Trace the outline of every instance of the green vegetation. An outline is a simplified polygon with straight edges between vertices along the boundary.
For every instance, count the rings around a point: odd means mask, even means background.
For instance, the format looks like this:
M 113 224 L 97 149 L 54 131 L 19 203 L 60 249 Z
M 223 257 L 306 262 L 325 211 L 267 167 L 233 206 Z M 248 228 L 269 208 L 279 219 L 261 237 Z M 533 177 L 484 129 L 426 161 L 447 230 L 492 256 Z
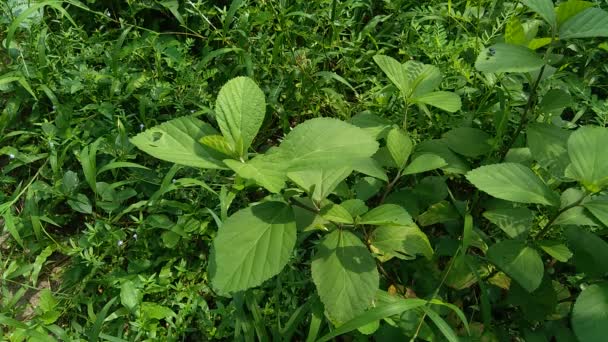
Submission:
M 0 339 L 11 341 L 200 341 L 204 340 L 285 341 L 373 340 L 378 341 L 603 341 L 608 334 L 608 6 L 605 1 L 498 0 L 417 2 L 408 0 L 223 1 L 6 0 L 0 6 Z

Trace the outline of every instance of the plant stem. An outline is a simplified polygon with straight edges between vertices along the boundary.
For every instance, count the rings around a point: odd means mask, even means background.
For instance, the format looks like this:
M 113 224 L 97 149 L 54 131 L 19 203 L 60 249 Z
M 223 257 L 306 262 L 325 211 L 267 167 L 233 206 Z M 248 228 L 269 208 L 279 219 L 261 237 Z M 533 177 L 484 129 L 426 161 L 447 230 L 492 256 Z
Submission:
M 536 233 L 535 239 L 540 239 L 544 237 L 550 230 L 550 229 L 555 221 L 561 214 L 570 209 L 579 205 L 587 196 L 582 196 L 580 199 L 573 203 L 559 210 L 549 221 L 541 230 L 537 235 Z
M 402 169 L 400 169 L 397 174 L 394 178 L 387 186 L 380 200 L 379 204 L 382 204 L 385 200 L 387 196 L 392 190 L 401 176 Z
M 298 201 L 293 198 L 290 198 L 289 201 L 292 205 L 302 208 L 311 212 L 315 213 L 315 214 L 320 212 L 320 210 L 316 208 L 309 207 L 309 206 Z

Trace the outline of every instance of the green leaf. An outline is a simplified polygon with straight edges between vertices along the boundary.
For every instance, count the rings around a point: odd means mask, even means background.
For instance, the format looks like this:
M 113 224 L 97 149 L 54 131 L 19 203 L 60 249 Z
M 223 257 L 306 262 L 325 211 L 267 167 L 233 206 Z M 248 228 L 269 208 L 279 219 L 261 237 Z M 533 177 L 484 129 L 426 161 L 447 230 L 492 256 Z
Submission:
M 580 341 L 591 342 L 602 342 L 608 334 L 608 283 L 604 282 L 591 285 L 584 289 L 578 297 L 573 307 L 571 324 L 577 337 Z
M 133 281 L 127 281 L 123 283 L 122 282 L 120 294 L 121 304 L 132 312 L 138 307 L 143 297 L 142 291 L 138 289 Z
M 339 204 L 344 208 L 354 217 L 359 216 L 367 212 L 368 211 L 368 207 L 366 206 L 365 202 L 359 199 L 352 199 L 344 201 Z
M 422 306 L 426 305 L 427 301 L 417 298 L 412 298 L 408 299 L 400 299 L 395 302 L 373 308 L 345 323 L 338 327 L 330 333 L 321 337 L 317 342 L 326 342 L 336 337 L 347 333 L 372 322 L 382 319 L 397 315 L 399 315 L 404 312 L 418 308 Z
M 554 28 L 558 27 L 557 26 L 557 22 L 556 15 L 553 4 L 553 0 L 523 0 L 522 2 L 528 7 L 538 14 L 550 25 Z
M 536 70 L 542 67 L 543 61 L 534 51 L 524 46 L 500 43 L 498 43 L 483 50 L 479 55 L 475 64 L 476 69 L 483 72 L 495 73 L 510 72 L 528 72 Z
M 264 281 L 278 274 L 283 268 L 292 254 L 296 239 L 296 226 L 293 211 L 289 206 L 281 202 L 265 202 L 261 204 L 240 210 L 228 218 L 219 229 L 214 241 L 209 270 L 213 286 L 222 294 L 241 291 L 259 285 Z
M 428 226 L 433 224 L 459 220 L 461 217 L 455 207 L 449 202 L 444 200 L 431 206 L 428 210 L 417 217 L 418 223 L 422 226 Z
M 593 216 L 583 207 L 579 206 L 576 206 L 563 212 L 554 220 L 552 225 L 560 226 L 559 225 L 565 226 L 569 225 L 582 226 L 598 226 L 598 223 L 595 221 Z
M 509 44 L 521 45 L 525 45 L 527 41 L 524 29 L 521 23 L 517 17 L 512 17 L 507 23 L 505 31 L 505 42 Z
M 431 309 L 424 306 L 423 308 L 427 315 L 435 324 L 447 340 L 451 342 L 459 342 L 460 340 L 456 334 L 447 322 L 439 315 Z
M 338 223 L 353 224 L 354 222 L 353 218 L 349 212 L 349 211 L 344 208 L 338 204 L 331 203 L 321 208 L 319 215 L 327 220 Z
M 357 160 L 369 158 L 377 151 L 378 145 L 374 138 L 360 128 L 336 119 L 326 118 L 316 118 L 307 121 L 297 126 L 288 134 L 279 147 L 280 153 L 283 159 L 288 162 L 288 171 L 293 171 L 320 168 L 333 168 L 349 166 Z
M 444 159 L 447 164 L 441 168 L 445 171 L 452 173 L 463 174 L 470 170 L 468 163 L 462 158 L 450 149 L 445 139 L 433 139 L 424 141 L 416 145 L 416 152 L 414 158 L 422 154 L 434 154 Z
M 413 145 L 411 140 L 406 132 L 399 128 L 395 127 L 388 133 L 386 141 L 387 141 L 387 147 L 394 162 L 400 168 L 404 167 L 412 151 Z
M 608 37 L 608 12 L 598 8 L 587 8 L 569 19 L 561 25 L 559 32 L 560 39 L 582 38 L 601 37 Z
M 227 156 L 232 156 L 236 158 L 239 157 L 235 152 L 233 148 L 229 142 L 221 135 L 206 135 L 201 138 L 199 142 L 204 145 Z
M 437 155 L 433 154 L 420 154 L 414 158 L 407 167 L 403 170 L 402 175 L 405 175 L 421 173 L 443 167 L 447 165 L 446 161 L 441 157 Z
M 413 223 L 412 217 L 410 215 L 404 208 L 398 205 L 392 204 L 383 204 L 369 211 L 364 215 L 361 218 L 358 222 L 359 224 L 378 225 L 392 224 L 399 225 L 407 225 Z
M 426 94 L 431 92 L 440 85 L 442 78 L 440 70 L 436 66 L 425 64 L 415 61 L 410 60 L 403 65 L 411 80 L 410 91 L 412 92 L 407 95 L 415 100 Z
M 469 157 L 476 157 L 487 154 L 492 150 L 492 146 L 488 142 L 491 138 L 491 136 L 485 132 L 479 129 L 470 127 L 461 127 L 459 128 L 455 128 L 444 134 L 444 137 L 450 149 L 462 155 Z
M 279 193 L 285 185 L 287 178 L 286 171 L 287 163 L 277 149 L 275 148 L 269 150 L 266 154 L 259 155 L 252 159 L 245 162 L 227 159 L 222 162 L 240 176 L 246 179 L 251 179 L 271 192 L 275 193 Z
M 218 95 L 216 103 L 216 117 L 220 130 L 227 141 L 236 153 L 242 158 L 246 157 L 247 150 L 253 141 L 264 119 L 266 106 L 265 97 L 263 92 L 252 79 L 245 77 L 236 77 L 227 82 L 221 89 Z
M 349 176 L 353 170 L 348 167 L 341 167 L 343 168 L 329 169 L 319 169 L 296 171 L 287 173 L 287 177 L 308 193 L 313 200 L 318 203 L 332 193 L 339 183 Z
M 461 107 L 461 101 L 460 96 L 455 93 L 451 92 L 443 91 L 437 91 L 428 93 L 421 94 L 411 100 L 417 103 L 421 103 L 436 107 L 451 113 L 458 111 Z
M 549 240 L 544 240 L 538 242 L 539 247 L 545 251 L 548 254 L 557 260 L 561 262 L 567 262 L 571 258 L 573 254 L 566 245 L 559 241 Z
M 382 254 L 392 257 L 396 257 L 400 259 L 409 260 L 413 259 L 418 255 L 424 255 L 428 260 L 432 258 L 434 252 L 426 235 L 414 223 L 406 225 L 389 225 L 381 226 L 375 229 L 372 235 L 372 242 L 373 248 L 377 249 Z
M 608 198 L 604 197 L 602 198 L 594 199 L 594 200 L 584 203 L 584 207 L 588 209 L 600 222 L 606 226 L 608 226 Z
M 376 63 L 391 81 L 399 89 L 404 93 L 407 93 L 410 87 L 410 80 L 407 74 L 405 69 L 400 62 L 389 56 L 381 55 L 375 55 L 373 58 Z
M 503 163 L 483 166 L 468 172 L 466 176 L 469 181 L 479 189 L 497 198 L 522 203 L 535 203 L 555 206 L 559 206 L 560 202 L 559 196 L 546 185 L 528 168 L 520 164 L 512 163 Z
M 365 111 L 354 116 L 350 120 L 351 124 L 358 127 L 362 129 L 369 134 L 375 138 L 373 139 L 379 139 L 385 136 L 388 131 L 390 130 L 391 126 L 390 122 L 384 118 L 373 114 L 367 111 Z
M 221 160 L 226 157 L 221 154 L 207 148 L 199 143 L 200 139 L 204 136 L 218 134 L 213 127 L 191 116 L 186 116 L 171 120 L 157 126 L 151 128 L 131 138 L 131 142 L 140 149 L 156 158 L 183 165 L 202 168 L 219 169 L 226 169 Z
M 513 240 L 506 240 L 495 244 L 490 247 L 487 253 L 488 260 L 492 262 L 529 292 L 534 291 L 541 283 L 544 272 L 544 265 L 539 255 L 535 249 L 526 246 L 523 241 Z
M 379 277 L 375 262 L 365 245 L 357 236 L 347 230 L 333 230 L 317 247 L 317 251 L 312 261 L 312 277 L 320 297 L 330 318 L 338 322 L 346 322 L 364 312 L 371 304 L 379 285 Z
M 352 168 L 357 172 L 388 182 L 388 178 L 385 171 L 379 163 L 375 159 L 371 158 L 364 159 L 360 159 L 352 163 Z
M 608 158 L 606 158 L 604 149 L 608 144 L 608 128 L 598 127 L 586 126 L 580 128 L 570 135 L 568 142 L 568 152 L 571 162 L 566 171 L 566 176 L 581 182 L 586 189 L 592 192 L 599 192 L 604 186 L 608 185 Z
M 42 250 L 35 260 L 30 278 L 32 282 L 32 286 L 37 286 L 38 277 L 42 268 L 48 257 L 52 255 L 55 250 L 54 245 L 49 245 L 43 250 Z
M 67 202 L 70 207 L 71 208 L 76 211 L 81 213 L 88 214 L 92 214 L 92 206 L 89 200 L 85 194 L 79 193 L 73 198 L 68 200 Z
M 568 244 L 574 255 L 572 261 L 579 272 L 582 272 L 591 277 L 604 277 L 608 272 L 608 263 L 605 262 L 608 260 L 608 243 L 601 238 L 592 233 L 577 227 L 571 227 L 565 230 L 565 233 Z
M 544 113 L 552 115 L 560 115 L 566 107 L 572 106 L 574 104 L 571 95 L 567 92 L 560 89 L 551 89 L 544 95 L 539 105 L 539 109 Z
M 593 2 L 574 0 L 570 0 L 565 2 L 560 3 L 556 10 L 557 17 L 557 21 L 558 25 L 562 25 L 566 21 L 577 14 L 586 9 L 594 6 Z
M 526 237 L 533 224 L 534 218 L 534 213 L 530 210 L 526 208 L 500 208 L 483 212 L 483 216 L 502 230 L 511 238 Z
M 567 150 L 567 142 L 570 135 L 569 131 L 550 124 L 536 123 L 528 124 L 527 133 L 527 144 L 533 157 L 539 164 L 553 175 L 557 177 L 563 177 L 566 168 L 570 162 Z

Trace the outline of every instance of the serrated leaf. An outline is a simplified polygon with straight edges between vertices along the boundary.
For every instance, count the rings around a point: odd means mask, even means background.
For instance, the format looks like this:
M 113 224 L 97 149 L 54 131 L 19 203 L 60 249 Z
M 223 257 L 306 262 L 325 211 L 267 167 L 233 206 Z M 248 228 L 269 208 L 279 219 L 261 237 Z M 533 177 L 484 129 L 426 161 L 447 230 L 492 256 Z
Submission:
M 227 82 L 220 90 L 216 103 L 216 118 L 221 131 L 223 135 L 239 156 L 244 157 L 248 149 L 256 135 L 264 119 L 266 106 L 264 93 L 251 78 L 243 77 L 236 77 Z
M 593 2 L 574 0 L 570 0 L 565 2 L 560 3 L 556 10 L 557 20 L 558 25 L 560 25 L 575 15 L 586 9 L 594 6 Z
M 535 249 L 525 246 L 524 241 L 512 240 L 506 240 L 495 244 L 490 247 L 487 253 L 488 260 L 492 262 L 529 292 L 534 291 L 541 283 L 544 272 L 544 268 L 543 263 L 538 253 Z
M 414 224 L 411 223 L 406 225 L 387 225 L 381 226 L 375 229 L 372 235 L 372 245 L 382 254 L 401 259 L 409 260 L 413 259 L 418 255 L 422 255 L 429 259 L 431 259 L 434 252 L 426 235 Z
M 451 130 L 444 134 L 444 137 L 450 149 L 462 155 L 469 157 L 477 157 L 488 153 L 492 150 L 492 146 L 488 142 L 491 138 L 491 136 L 485 132 L 479 129 L 470 127 L 460 127 Z
M 453 113 L 461 109 L 461 100 L 459 95 L 455 93 L 446 91 L 436 91 L 418 95 L 412 99 L 414 102 L 426 104 L 444 110 L 448 112 Z
M 190 116 L 186 116 L 171 120 L 157 126 L 151 128 L 137 135 L 130 140 L 136 147 L 156 158 L 182 165 L 204 168 L 217 169 L 224 169 L 227 167 L 220 161 L 226 157 L 219 153 L 211 150 L 200 144 L 199 141 L 203 136 L 217 134 L 216 130 L 208 124 Z
M 500 208 L 483 212 L 483 216 L 496 225 L 507 234 L 510 238 L 525 237 L 532 227 L 534 219 L 534 213 L 530 210 L 526 208 Z
M 318 169 L 298 171 L 288 172 L 287 177 L 308 193 L 313 200 L 318 203 L 332 193 L 339 183 L 349 176 L 352 171 L 352 169 L 348 167 L 341 167 L 343 168 L 329 169 Z
M 320 168 L 329 168 L 349 166 L 355 161 L 371 157 L 378 148 L 378 143 L 368 134 L 360 128 L 336 119 L 326 118 L 316 118 L 307 121 L 297 126 L 288 134 L 279 147 L 280 153 L 284 160 L 288 160 L 288 171 L 293 171 Z
M 410 81 L 405 69 L 400 62 L 389 56 L 381 55 L 375 55 L 373 58 L 375 62 L 397 88 L 406 93 L 410 87 Z
M 312 261 L 312 277 L 320 297 L 330 318 L 338 322 L 346 322 L 364 312 L 371 305 L 379 285 L 379 277 L 375 262 L 365 245 L 357 236 L 347 230 L 335 230 L 327 235 L 317 247 L 317 251 Z
M 573 329 L 577 337 L 580 341 L 591 342 L 602 342 L 608 334 L 608 282 L 602 282 L 600 283 L 591 285 L 584 289 L 578 297 L 573 307 L 572 316 L 571 320 Z
M 557 260 L 561 262 L 567 262 L 571 258 L 573 254 L 566 245 L 559 241 L 549 240 L 544 240 L 538 242 L 539 247 L 545 251 L 548 254 Z
M 608 199 L 604 198 L 592 200 L 583 204 L 585 208 L 591 212 L 600 222 L 606 226 L 608 226 Z
M 372 209 L 365 214 L 361 218 L 358 222 L 359 224 L 378 225 L 384 225 L 388 224 L 395 225 L 405 225 L 412 224 L 413 222 L 412 218 L 408 212 L 402 207 L 398 205 L 394 204 L 384 204 Z
M 286 264 L 292 254 L 296 239 L 296 226 L 293 211 L 289 206 L 281 202 L 265 202 L 261 204 L 240 210 L 228 218 L 219 229 L 213 243 L 209 272 L 213 286 L 222 294 L 241 291 L 260 285 L 264 281 L 278 274 Z
M 543 61 L 535 52 L 524 46 L 510 44 L 498 43 L 483 50 L 478 57 L 475 64 L 476 69 L 483 72 L 497 73 L 508 72 L 528 72 L 536 70 L 542 67 Z
M 447 165 L 446 161 L 438 155 L 432 154 L 420 154 L 413 158 L 413 159 L 405 169 L 403 170 L 402 175 L 405 175 L 421 173 L 443 167 Z
M 570 18 L 561 25 L 559 32 L 560 39 L 582 38 L 601 37 L 608 37 L 608 12 L 598 8 L 588 8 Z
M 574 179 L 582 183 L 589 191 L 594 192 L 599 191 L 608 184 L 608 158 L 606 158 L 604 147 L 608 145 L 608 128 L 588 126 L 580 128 L 571 134 L 568 140 L 568 152 L 571 162 L 566 171 L 566 176 Z
M 497 198 L 522 203 L 535 203 L 553 206 L 559 206 L 560 202 L 559 196 L 546 185 L 528 168 L 520 164 L 512 163 L 503 163 L 483 166 L 468 172 L 466 176 L 469 181 L 479 189 Z
M 221 135 L 206 135 L 201 138 L 199 142 L 204 145 L 208 147 L 225 155 L 230 156 L 238 157 L 233 149 L 233 146 Z
M 399 128 L 396 127 L 389 131 L 387 138 L 387 147 L 392 158 L 396 165 L 400 168 L 404 167 L 411 153 L 413 146 L 413 144 L 406 132 Z
M 557 177 L 563 177 L 566 168 L 570 162 L 567 150 L 567 142 L 570 135 L 570 131 L 548 124 L 538 123 L 528 124 L 527 135 L 527 144 L 533 157 L 539 164 L 553 175 Z
M 546 22 L 554 28 L 557 27 L 557 22 L 556 15 L 553 4 L 553 0 L 522 0 L 523 4 L 525 5 L 541 16 Z
M 240 176 L 244 178 L 253 180 L 271 192 L 276 193 L 280 192 L 284 186 L 287 178 L 286 171 L 287 163 L 280 154 L 270 151 L 263 155 L 259 155 L 252 159 L 246 162 L 242 162 L 230 159 L 224 160 L 225 165 L 234 171 Z
M 338 204 L 330 203 L 322 208 L 318 215 L 329 221 L 340 223 L 350 224 L 354 223 L 353 217 L 351 216 L 350 212 Z

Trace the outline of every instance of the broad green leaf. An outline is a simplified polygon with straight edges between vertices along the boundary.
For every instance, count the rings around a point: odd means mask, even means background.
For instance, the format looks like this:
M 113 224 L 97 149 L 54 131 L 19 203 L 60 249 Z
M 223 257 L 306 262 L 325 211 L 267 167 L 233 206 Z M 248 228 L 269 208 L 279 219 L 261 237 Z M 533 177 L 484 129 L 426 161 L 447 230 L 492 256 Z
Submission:
M 576 206 L 563 212 L 554 220 L 553 225 L 560 226 L 558 225 L 568 226 L 566 225 L 581 226 L 598 226 L 598 224 L 593 217 L 584 207 Z
M 217 152 L 209 149 L 199 143 L 199 140 L 204 136 L 218 134 L 213 127 L 191 116 L 186 116 L 171 120 L 157 126 L 151 128 L 131 138 L 131 142 L 140 149 L 156 158 L 178 164 L 201 168 L 222 169 L 226 168 L 221 160 L 227 157 Z
M 434 90 L 440 85 L 442 78 L 440 70 L 436 66 L 425 64 L 415 61 L 407 61 L 404 66 L 408 71 L 409 75 L 412 79 L 410 87 L 411 93 L 407 95 L 412 98 L 416 99 Z
M 591 277 L 604 277 L 608 272 L 608 263 L 605 262 L 608 260 L 608 243 L 596 235 L 592 233 L 577 227 L 571 227 L 565 230 L 565 233 L 568 244 L 574 255 L 572 261 L 579 272 L 582 272 Z
M 492 262 L 529 292 L 534 291 L 541 283 L 544 272 L 544 265 L 538 253 L 535 249 L 526 246 L 523 241 L 513 240 L 506 240 L 495 244 L 490 247 L 487 253 L 488 260 Z
M 284 186 L 287 178 L 286 173 L 286 164 L 287 164 L 280 154 L 275 152 L 277 150 L 273 149 L 263 155 L 259 155 L 252 159 L 246 162 L 242 162 L 230 159 L 223 160 L 226 165 L 240 176 L 244 178 L 253 180 L 271 192 L 276 193 L 280 192 Z
M 508 294 L 505 302 L 509 305 L 519 306 L 522 318 L 531 321 L 544 321 L 547 316 L 554 312 L 557 304 L 557 295 L 549 276 L 544 275 L 541 284 L 535 290 L 531 292 L 522 287 L 516 282 L 512 282 L 510 285 Z
M 365 201 L 377 194 L 386 184 L 378 179 L 370 177 L 365 177 L 358 179 L 353 188 L 356 195 L 356 198 Z
M 505 42 L 509 44 L 521 45 L 525 45 L 527 41 L 523 26 L 517 17 L 512 17 L 507 23 L 505 31 Z
M 446 161 L 438 155 L 432 154 L 421 154 L 416 156 L 403 171 L 402 174 L 405 175 L 421 173 L 443 167 L 447 165 Z
M 390 122 L 384 118 L 373 114 L 367 111 L 365 111 L 356 115 L 349 120 L 351 124 L 358 127 L 362 129 L 375 138 L 373 139 L 379 139 L 385 136 L 388 131 L 390 130 L 391 126 Z
M 121 289 L 120 294 L 121 304 L 132 312 L 138 307 L 143 297 L 143 295 L 139 289 L 136 286 L 134 282 L 129 280 L 125 282 L 121 285 Z
M 296 227 L 294 215 L 291 207 L 281 202 L 265 202 L 258 205 L 239 210 L 225 221 L 219 229 L 213 242 L 213 246 L 209 269 L 212 284 L 221 294 L 242 291 L 259 285 L 263 282 L 279 273 L 283 268 L 292 254 L 296 239 Z
M 541 123 L 528 124 L 527 133 L 527 144 L 533 157 L 539 164 L 553 175 L 557 177 L 563 177 L 566 168 L 570 162 L 567 150 L 567 142 L 571 132 L 553 125 Z
M 391 81 L 399 89 L 404 93 L 408 92 L 410 85 L 410 80 L 407 74 L 405 69 L 400 62 L 389 56 L 381 55 L 375 55 L 373 58 L 376 63 Z
M 588 209 L 600 222 L 606 226 L 608 226 L 608 198 L 605 197 L 600 199 L 595 199 L 591 201 L 584 203 L 584 207 Z
M 460 96 L 455 93 L 446 91 L 436 91 L 418 95 L 412 99 L 414 102 L 421 103 L 436 107 L 451 113 L 458 111 L 461 107 L 461 101 Z
M 240 157 L 235 153 L 232 145 L 221 135 L 206 135 L 201 138 L 199 142 L 204 145 L 227 156 L 232 156 L 236 158 Z
M 485 132 L 479 129 L 470 127 L 459 127 L 451 130 L 443 135 L 450 149 L 462 155 L 469 157 L 477 157 L 488 153 L 492 150 L 492 146 L 488 142 L 491 138 L 491 136 Z
M 445 284 L 457 290 L 468 288 L 478 282 L 479 277 L 484 277 L 490 274 L 490 268 L 485 264 L 480 263 L 477 258 L 466 254 L 459 254 L 454 261 L 450 271 L 447 275 L 445 280 Z
M 556 15 L 553 4 L 553 0 L 523 0 L 522 3 L 538 14 L 551 26 L 556 29 L 557 23 Z
M 223 135 L 239 156 L 245 157 L 248 149 L 255 137 L 264 119 L 266 106 L 265 97 L 263 92 L 252 79 L 245 77 L 236 77 L 227 82 L 220 90 L 216 103 L 216 118 L 221 131 Z
M 340 205 L 344 208 L 354 217 L 356 217 L 362 215 L 368 211 L 368 208 L 366 204 L 362 200 L 358 199 L 351 199 L 340 203 Z
M 571 162 L 566 171 L 567 176 L 581 182 L 586 189 L 592 192 L 598 192 L 608 184 L 608 160 L 605 153 L 605 146 L 608 146 L 608 128 L 588 126 L 580 128 L 571 134 L 568 140 L 568 152 Z
M 364 312 L 371 305 L 379 285 L 379 277 L 375 262 L 365 245 L 357 236 L 346 230 L 337 229 L 328 234 L 318 246 L 311 265 L 312 277 L 320 297 L 330 318 L 337 322 L 345 322 L 356 317 Z
M 591 285 L 584 289 L 578 297 L 573 307 L 571 322 L 574 331 L 577 337 L 580 341 L 591 342 L 600 342 L 605 341 L 606 336 L 608 336 L 608 282 L 603 282 Z
M 416 145 L 415 153 L 413 157 L 414 158 L 422 154 L 434 154 L 444 159 L 447 164 L 441 168 L 447 172 L 452 173 L 463 174 L 470 170 L 468 163 L 462 158 L 450 149 L 445 139 L 434 139 L 424 141 Z
M 418 223 L 422 226 L 428 226 L 433 224 L 459 220 L 461 217 L 455 207 L 449 202 L 444 200 L 431 206 L 428 210 L 417 217 Z
M 552 115 L 560 115 L 566 107 L 573 105 L 573 103 L 571 95 L 563 90 L 559 89 L 551 89 L 544 95 L 539 105 L 539 110 L 545 113 Z
M 542 38 L 535 38 L 530 41 L 527 45 L 528 48 L 532 50 L 536 50 L 549 44 L 553 41 L 552 38 L 544 37 Z
M 379 163 L 375 159 L 371 158 L 366 158 L 364 159 L 360 159 L 352 163 L 352 168 L 357 172 L 388 182 L 388 178 L 385 171 Z
M 353 224 L 354 220 L 349 211 L 344 208 L 338 204 L 330 203 L 322 208 L 318 215 L 329 221 L 338 223 Z
M 560 3 L 556 10 L 557 20 L 558 25 L 562 25 L 566 21 L 575 15 L 586 9 L 594 6 L 593 2 L 585 1 L 574 0 L 570 0 L 565 2 Z
M 378 144 L 374 138 L 360 128 L 336 119 L 326 118 L 316 118 L 307 121 L 297 126 L 288 134 L 279 147 L 279 153 L 284 160 L 288 161 L 288 171 L 293 171 L 320 168 L 333 168 L 349 166 L 357 160 L 368 158 L 372 156 L 378 148 Z
M 548 254 L 557 260 L 561 262 L 567 262 L 571 258 L 573 254 L 566 245 L 559 241 L 549 240 L 538 241 L 538 246 Z
M 287 173 L 288 178 L 308 193 L 313 200 L 318 203 L 332 193 L 339 183 L 345 179 L 352 171 L 352 169 L 348 167 L 341 167 L 343 168 L 329 169 L 318 169 L 295 171 Z
M 406 225 L 387 225 L 381 226 L 375 229 L 372 235 L 372 246 L 382 254 L 391 257 L 396 257 L 400 259 L 409 260 L 413 259 L 418 255 L 422 255 L 429 259 L 431 259 L 434 252 L 426 235 L 415 224 L 411 223 Z
M 513 72 L 528 72 L 536 70 L 542 67 L 543 61 L 535 52 L 524 46 L 510 44 L 498 43 L 483 50 L 477 58 L 475 66 L 479 71 L 492 73 Z
M 512 163 L 503 163 L 483 166 L 468 172 L 466 176 L 469 181 L 479 189 L 497 198 L 520 203 L 535 203 L 553 206 L 559 206 L 560 202 L 559 196 L 546 185 L 528 168 L 520 164 Z
M 534 219 L 534 213 L 530 210 L 526 208 L 500 208 L 483 212 L 483 216 L 496 225 L 507 234 L 510 238 L 525 237 L 532 227 Z
M 378 225 L 392 224 L 399 225 L 405 225 L 413 223 L 412 217 L 410 215 L 404 208 L 398 205 L 392 204 L 384 204 L 372 209 L 362 216 L 358 222 L 359 224 Z
M 400 168 L 404 167 L 411 153 L 413 146 L 413 144 L 407 133 L 401 129 L 396 127 L 389 131 L 386 141 L 387 141 L 387 147 L 394 162 Z
M 601 37 L 608 37 L 608 12 L 598 8 L 588 8 L 570 18 L 561 25 L 559 32 L 560 39 L 582 38 Z
M 92 206 L 87 196 L 81 193 L 79 193 L 74 197 L 68 200 L 67 202 L 70 207 L 71 208 L 76 211 L 82 213 L 87 214 L 91 214 L 92 212 Z

